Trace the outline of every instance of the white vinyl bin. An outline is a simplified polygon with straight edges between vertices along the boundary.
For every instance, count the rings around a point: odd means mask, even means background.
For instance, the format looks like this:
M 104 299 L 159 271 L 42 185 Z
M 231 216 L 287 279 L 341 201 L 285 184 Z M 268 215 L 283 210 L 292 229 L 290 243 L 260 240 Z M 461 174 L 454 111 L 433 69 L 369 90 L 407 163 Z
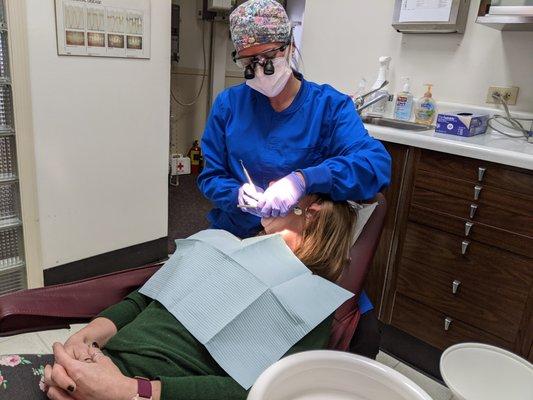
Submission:
M 253 386 L 246 400 L 399 400 L 431 400 L 430 396 L 408 378 L 389 367 L 371 359 L 350 353 L 323 350 L 298 353 L 284 358 L 274 364 L 262 373 Z
M 478 343 L 460 343 L 449 348 L 441 355 L 440 366 L 441 374 L 446 384 L 453 393 L 452 400 L 533 400 L 533 365 L 515 354 L 497 347 Z

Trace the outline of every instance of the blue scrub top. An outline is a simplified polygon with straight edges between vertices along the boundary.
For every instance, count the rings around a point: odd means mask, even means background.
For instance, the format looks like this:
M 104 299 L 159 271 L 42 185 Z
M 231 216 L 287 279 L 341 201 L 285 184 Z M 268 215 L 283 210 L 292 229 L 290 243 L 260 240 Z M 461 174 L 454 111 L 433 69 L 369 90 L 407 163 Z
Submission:
M 253 236 L 261 230 L 260 218 L 238 209 L 238 189 L 247 181 L 239 161 L 242 160 L 255 184 L 266 189 L 271 181 L 275 181 L 297 170 L 303 173 L 306 183 L 306 193 L 326 193 L 335 201 L 370 199 L 390 182 L 391 159 L 388 153 L 379 141 L 369 136 L 350 98 L 328 85 L 320 85 L 305 80 L 301 74 L 294 73 L 302 83 L 298 93 L 289 108 L 279 112 L 273 109 L 268 98 L 243 83 L 224 90 L 216 99 L 207 122 L 201 145 L 204 156 L 204 168 L 198 179 L 198 184 L 201 191 L 214 205 L 208 216 L 212 228 L 227 230 L 241 238 Z M 372 307 L 365 294 L 366 302 Z

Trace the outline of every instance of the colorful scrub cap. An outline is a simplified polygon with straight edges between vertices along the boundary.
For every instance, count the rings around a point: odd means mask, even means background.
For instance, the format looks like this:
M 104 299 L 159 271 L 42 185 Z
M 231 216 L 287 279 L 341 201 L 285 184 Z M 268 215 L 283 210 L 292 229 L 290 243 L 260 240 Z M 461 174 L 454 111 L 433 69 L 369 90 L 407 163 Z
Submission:
M 230 15 L 230 30 L 232 39 L 237 52 L 249 47 L 259 44 L 278 42 L 286 42 L 290 39 L 291 31 L 291 25 L 289 19 L 285 10 L 281 4 L 275 0 L 249 0 L 237 7 Z

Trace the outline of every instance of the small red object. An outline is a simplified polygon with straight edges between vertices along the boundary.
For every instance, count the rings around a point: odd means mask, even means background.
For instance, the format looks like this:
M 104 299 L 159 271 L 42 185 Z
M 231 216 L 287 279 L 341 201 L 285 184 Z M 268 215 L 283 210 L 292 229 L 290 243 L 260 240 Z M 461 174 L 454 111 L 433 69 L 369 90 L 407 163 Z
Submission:
M 152 400 L 152 388 L 150 380 L 146 378 L 137 376 L 133 379 L 136 379 L 138 384 L 138 393 L 134 398 L 133 400 Z
M 197 174 L 200 172 L 202 164 L 202 158 L 203 160 L 201 149 L 198 140 L 195 140 L 191 148 L 187 154 L 191 161 L 191 173 Z

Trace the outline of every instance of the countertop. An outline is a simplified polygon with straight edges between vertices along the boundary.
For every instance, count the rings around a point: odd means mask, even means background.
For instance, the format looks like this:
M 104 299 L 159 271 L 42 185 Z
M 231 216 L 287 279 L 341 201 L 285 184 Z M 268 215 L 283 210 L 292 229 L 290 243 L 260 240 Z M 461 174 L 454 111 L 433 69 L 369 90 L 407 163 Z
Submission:
M 380 140 L 432 150 L 462 156 L 533 170 L 533 143 L 529 143 L 524 139 L 511 138 L 495 132 L 489 129 L 488 133 L 470 137 L 462 137 L 453 135 L 436 133 L 432 130 L 415 132 L 380 126 L 365 124 L 370 135 Z M 489 110 L 484 108 L 445 103 L 439 104 L 439 110 L 446 111 L 451 110 L 474 111 Z M 517 117 L 533 118 L 533 114 L 515 113 Z M 496 111 L 492 109 L 492 114 Z

